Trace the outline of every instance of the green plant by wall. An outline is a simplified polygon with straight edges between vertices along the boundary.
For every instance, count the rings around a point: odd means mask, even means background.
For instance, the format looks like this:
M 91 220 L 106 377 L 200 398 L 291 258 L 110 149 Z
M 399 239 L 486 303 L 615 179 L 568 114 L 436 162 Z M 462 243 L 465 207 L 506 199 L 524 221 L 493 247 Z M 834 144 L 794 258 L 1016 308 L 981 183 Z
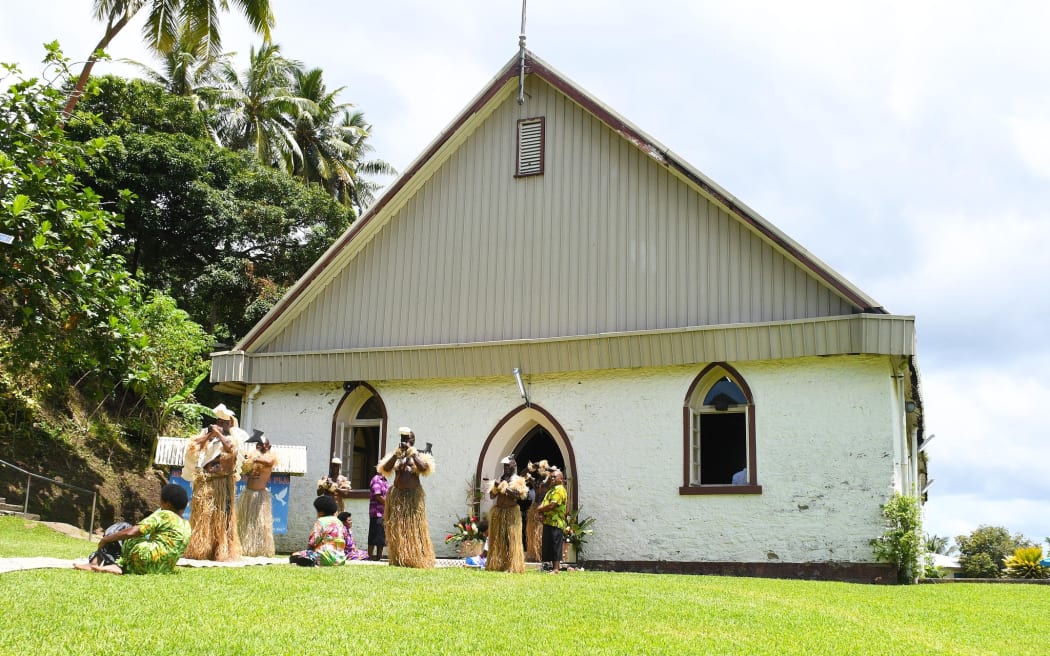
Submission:
M 1027 579 L 1041 579 L 1050 578 L 1050 569 L 1041 565 L 1043 557 L 1042 547 L 1037 546 L 1022 547 L 1015 550 L 1013 554 L 1004 560 L 1005 574 L 1008 578 Z
M 871 541 L 875 556 L 878 561 L 893 564 L 897 569 L 897 583 L 907 584 L 914 583 L 920 571 L 920 554 L 923 542 L 922 537 L 919 504 L 915 497 L 894 493 L 893 497 L 882 507 L 882 515 L 886 523 L 886 531 L 882 536 Z
M 576 552 L 577 560 L 582 561 L 582 554 L 584 547 L 589 535 L 593 533 L 592 526 L 597 519 L 593 517 L 580 518 L 580 513 L 582 508 L 577 509 L 567 512 L 566 517 L 565 539 L 573 546 Z

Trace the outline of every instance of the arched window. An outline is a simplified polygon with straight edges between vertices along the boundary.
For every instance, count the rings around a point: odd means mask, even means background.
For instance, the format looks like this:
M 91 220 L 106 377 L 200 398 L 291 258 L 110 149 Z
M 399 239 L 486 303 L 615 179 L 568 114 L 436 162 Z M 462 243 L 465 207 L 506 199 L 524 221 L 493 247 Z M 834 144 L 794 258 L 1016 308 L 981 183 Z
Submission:
M 755 408 L 749 388 L 737 372 L 729 365 L 720 363 L 707 366 L 694 380 L 686 396 L 684 412 L 684 481 L 680 492 L 685 494 L 761 493 L 756 470 L 757 459 L 755 451 Z
M 375 472 L 375 466 L 382 454 L 382 437 L 385 433 L 386 410 L 381 399 L 372 387 L 363 382 L 352 386 L 338 408 L 334 422 L 332 454 L 342 460 L 342 473 L 349 478 L 354 491 L 367 495 L 369 481 Z

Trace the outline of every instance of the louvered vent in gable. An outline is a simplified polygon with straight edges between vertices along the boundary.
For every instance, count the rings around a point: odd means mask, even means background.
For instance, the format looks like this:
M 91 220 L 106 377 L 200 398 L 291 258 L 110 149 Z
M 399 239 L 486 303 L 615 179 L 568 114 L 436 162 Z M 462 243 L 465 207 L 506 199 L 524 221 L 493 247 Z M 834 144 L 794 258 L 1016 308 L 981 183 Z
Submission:
M 517 163 L 516 177 L 539 175 L 544 173 L 544 117 L 522 119 L 518 121 L 518 134 Z

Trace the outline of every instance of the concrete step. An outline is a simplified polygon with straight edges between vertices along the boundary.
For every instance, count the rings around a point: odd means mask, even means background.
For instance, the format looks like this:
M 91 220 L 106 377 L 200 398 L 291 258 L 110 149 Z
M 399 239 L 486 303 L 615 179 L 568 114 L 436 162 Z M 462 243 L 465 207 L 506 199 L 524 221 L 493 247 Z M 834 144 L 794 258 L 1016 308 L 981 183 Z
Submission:
M 0 511 L 15 511 L 20 512 L 23 510 L 23 506 L 21 505 L 8 504 L 3 501 L 5 500 L 0 500 Z
M 12 510 L 0 509 L 0 516 L 15 516 L 22 517 L 27 520 L 38 521 L 40 520 L 40 516 L 32 513 L 23 513 L 21 508 L 19 507 L 13 511 Z

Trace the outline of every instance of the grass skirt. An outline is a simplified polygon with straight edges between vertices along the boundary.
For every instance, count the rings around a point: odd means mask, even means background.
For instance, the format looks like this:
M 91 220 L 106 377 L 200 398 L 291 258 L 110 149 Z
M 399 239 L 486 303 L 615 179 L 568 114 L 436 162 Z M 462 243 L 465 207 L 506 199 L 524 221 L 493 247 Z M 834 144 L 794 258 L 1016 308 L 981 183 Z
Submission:
M 542 532 L 542 523 L 537 510 L 540 504 L 536 503 L 529 507 L 527 514 L 527 519 L 525 528 L 526 554 L 527 560 L 531 562 L 541 562 Z
M 489 514 L 490 524 L 488 541 L 489 545 L 489 551 L 485 569 L 495 571 L 505 571 L 515 573 L 525 573 L 524 551 L 522 545 L 522 533 L 521 512 L 517 505 L 507 508 L 493 507 Z
M 384 520 L 388 551 L 389 565 L 396 566 L 430 569 L 435 567 L 436 559 L 434 549 L 430 538 L 425 505 L 425 494 L 423 488 L 405 489 L 392 487 L 387 494 L 384 513 Z
M 237 501 L 237 518 L 238 534 L 244 556 L 255 556 L 272 557 L 276 554 L 273 535 L 272 506 L 271 495 L 268 489 L 256 490 L 250 490 L 246 488 L 241 494 Z
M 194 481 L 193 492 L 190 505 L 191 513 L 190 519 L 191 537 L 183 556 L 190 559 L 209 560 L 222 562 L 239 560 L 241 553 L 241 547 L 236 528 L 235 482 L 233 476 L 220 476 L 212 478 L 200 474 Z

